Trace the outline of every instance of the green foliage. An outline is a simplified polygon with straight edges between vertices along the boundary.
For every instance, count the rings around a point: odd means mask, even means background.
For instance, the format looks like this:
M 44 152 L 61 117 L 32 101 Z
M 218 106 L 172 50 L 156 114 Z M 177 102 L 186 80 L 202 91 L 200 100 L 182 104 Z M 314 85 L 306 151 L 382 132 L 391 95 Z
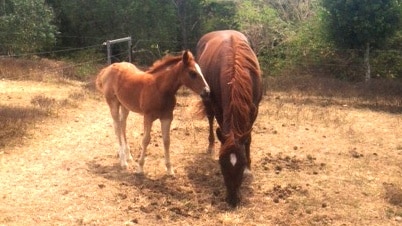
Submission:
M 82 81 L 86 81 L 98 73 L 103 64 L 99 64 L 99 59 L 104 59 L 104 54 L 100 52 L 96 49 L 89 49 L 85 50 L 78 51 L 63 57 L 61 60 L 68 63 L 63 70 L 63 77 L 70 79 L 78 80 Z
M 269 75 L 274 69 L 272 68 L 279 68 L 279 61 L 276 60 L 282 57 L 280 56 L 273 56 L 273 49 L 287 37 L 289 29 L 286 23 L 279 18 L 275 9 L 261 0 L 245 0 L 241 1 L 237 1 L 237 11 L 234 19 L 240 31 L 246 35 L 250 41 L 253 48 L 259 59 L 262 70 L 265 75 Z
M 324 21 L 328 22 L 327 32 L 330 34 L 330 38 L 334 41 L 337 46 L 347 48 L 354 48 L 363 49 L 367 44 L 374 45 L 378 47 L 384 43 L 388 37 L 390 37 L 396 32 L 400 25 L 401 21 L 401 4 L 400 0 L 383 0 L 379 1 L 365 0 L 323 0 L 323 6 L 326 10 L 326 14 L 324 14 Z
M 4 54 L 16 54 L 24 52 L 29 52 L 41 50 L 52 47 L 56 40 L 55 36 L 56 32 L 56 26 L 52 25 L 53 13 L 52 9 L 45 4 L 44 0 L 33 0 L 29 1 L 23 0 L 16 0 L 10 1 L 4 0 L 3 3 L 0 14 L 0 51 Z
M 201 28 L 202 31 L 201 34 L 216 30 L 234 29 L 238 29 L 238 25 L 234 18 L 237 10 L 235 2 L 231 1 L 222 1 L 206 0 L 202 6 L 202 17 L 200 17 L 202 25 Z
M 325 45 L 322 40 L 319 22 L 315 16 L 317 8 L 315 1 L 298 1 L 294 0 L 284 1 L 264 1 L 260 0 L 256 1 L 247 0 L 245 1 L 238 1 L 238 10 L 236 18 L 240 26 L 241 31 L 247 35 L 251 41 L 254 49 L 258 56 L 263 71 L 265 76 L 273 76 L 281 74 L 285 71 L 288 73 L 298 67 L 307 63 L 311 63 L 312 59 L 318 61 L 319 56 L 325 54 L 321 50 Z M 307 62 L 306 59 L 311 60 Z
M 292 73 L 295 71 L 305 72 L 310 71 L 314 68 L 322 67 L 322 65 L 327 63 L 325 62 L 333 57 L 333 47 L 325 41 L 325 34 L 321 28 L 321 22 L 318 18 L 318 16 L 313 16 L 308 19 L 299 23 L 296 29 L 292 29 L 293 32 L 291 32 L 287 35 L 285 40 L 271 49 L 265 52 L 259 57 L 267 69 L 265 72 L 268 75 L 276 75 Z
M 177 19 L 180 25 L 177 30 L 178 34 L 177 41 L 178 39 L 180 50 L 184 49 L 188 49 L 195 45 L 199 36 L 201 36 L 200 30 L 201 24 L 199 21 L 202 13 L 200 0 L 171 0 L 175 8 Z M 171 13 L 174 15 L 174 12 Z
M 242 1 L 239 1 L 237 7 L 238 9 L 236 13 L 235 20 L 239 25 L 239 29 L 249 38 L 257 54 L 258 54 L 266 49 L 270 49 L 274 46 L 283 41 L 288 35 L 289 29 L 288 25 L 279 18 L 276 11 L 268 5 L 261 0 L 246 0 Z
M 60 0 L 48 0 L 55 10 L 59 19 L 59 23 L 61 35 L 60 37 L 61 45 L 70 46 L 83 46 L 99 44 L 106 40 L 130 36 L 137 40 L 143 39 L 151 42 L 158 37 L 158 40 L 167 40 L 175 39 L 176 35 L 174 27 L 177 27 L 177 21 L 174 14 L 174 9 L 172 4 L 167 3 L 167 1 L 141 1 L 119 0 L 114 1 L 98 0 L 90 1 L 72 0 L 68 1 Z
M 402 29 L 396 35 L 389 39 L 386 45 L 384 50 L 379 50 L 374 52 L 374 56 L 372 61 L 373 69 L 373 73 L 376 77 L 395 78 L 402 78 Z
M 243 32 L 249 39 L 258 57 L 265 76 L 305 72 L 317 69 L 332 73 L 341 78 L 352 79 L 362 72 L 362 48 L 369 45 L 378 49 L 372 52 L 371 62 L 373 75 L 392 78 L 402 77 L 401 53 L 402 45 L 401 24 L 402 5 L 401 0 L 382 0 L 378 1 L 362 0 L 187 0 L 94 0 L 90 1 L 76 0 L 0 0 L 0 54 L 17 54 L 50 49 L 56 44 L 56 50 L 64 50 L 51 54 L 79 65 L 67 71 L 67 77 L 84 80 L 96 70 L 91 64 L 105 60 L 105 50 L 100 46 L 104 41 L 129 36 L 133 38 L 132 49 L 134 62 L 143 65 L 148 65 L 169 52 L 175 53 L 187 48 L 193 50 L 199 38 L 204 34 L 213 30 L 234 29 Z M 112 52 L 118 60 L 128 60 L 126 43 L 113 45 Z M 75 53 L 65 52 L 73 47 L 89 49 Z
M 370 79 L 371 75 L 370 55 L 370 51 L 373 47 L 379 49 L 384 48 L 386 43 L 398 30 L 401 26 L 402 16 L 402 6 L 400 0 L 383 0 L 379 1 L 363 0 L 323 0 L 323 6 L 326 10 L 322 18 L 326 22 L 325 29 L 328 34 L 329 41 L 334 43 L 339 48 L 343 49 L 345 48 L 350 49 L 365 50 L 360 52 L 353 52 L 356 56 L 350 54 L 345 56 L 353 61 L 358 62 L 360 61 L 351 57 L 360 57 L 364 54 L 364 61 L 360 63 L 365 65 L 365 72 L 362 72 L 360 76 L 365 73 L 365 77 L 366 81 Z M 389 54 L 378 54 L 374 60 L 374 73 L 380 75 L 387 77 L 396 77 L 393 75 L 388 76 L 383 69 L 376 69 L 375 67 L 390 60 L 389 57 L 395 58 Z M 356 77 L 353 73 L 361 69 L 361 67 L 357 67 L 352 69 L 349 68 L 342 72 L 348 76 L 345 77 Z

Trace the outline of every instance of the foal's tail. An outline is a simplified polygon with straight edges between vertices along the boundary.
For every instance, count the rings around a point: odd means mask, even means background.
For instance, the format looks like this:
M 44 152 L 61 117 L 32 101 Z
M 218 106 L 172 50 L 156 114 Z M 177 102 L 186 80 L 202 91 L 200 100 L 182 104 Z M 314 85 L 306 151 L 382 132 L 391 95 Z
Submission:
M 107 74 L 106 71 L 107 68 L 103 68 L 99 73 L 97 76 L 95 83 L 96 83 L 96 87 L 99 91 L 103 92 L 103 81 L 106 74 Z
M 209 117 L 213 115 L 212 105 L 210 97 L 203 97 L 202 100 L 198 101 L 193 108 L 192 112 L 194 117 L 197 119 L 201 119 L 205 117 Z
M 206 108 L 203 100 L 200 100 L 194 104 L 192 108 L 193 117 L 197 119 L 201 119 L 207 116 Z

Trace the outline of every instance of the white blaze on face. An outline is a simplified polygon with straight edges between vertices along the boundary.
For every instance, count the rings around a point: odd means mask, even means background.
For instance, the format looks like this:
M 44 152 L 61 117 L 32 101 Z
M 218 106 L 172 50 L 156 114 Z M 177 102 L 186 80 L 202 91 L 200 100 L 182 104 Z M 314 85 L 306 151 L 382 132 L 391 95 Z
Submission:
M 233 153 L 231 153 L 230 156 L 230 161 L 233 167 L 234 166 L 235 166 L 237 162 L 237 158 L 235 154 Z
M 203 80 L 206 87 L 206 89 L 209 93 L 210 89 L 209 86 L 205 79 L 201 70 L 200 66 L 196 63 L 195 66 L 196 70 L 200 75 Z

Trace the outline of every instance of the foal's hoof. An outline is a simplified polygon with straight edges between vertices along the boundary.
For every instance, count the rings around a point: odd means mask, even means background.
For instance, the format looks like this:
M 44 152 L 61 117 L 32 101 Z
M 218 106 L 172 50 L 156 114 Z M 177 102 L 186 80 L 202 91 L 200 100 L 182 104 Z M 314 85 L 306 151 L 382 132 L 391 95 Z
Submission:
M 215 149 L 212 147 L 213 148 L 209 147 L 207 150 L 207 154 L 209 154 L 213 159 L 215 154 Z
M 126 159 L 130 162 L 133 162 L 133 158 L 131 154 L 129 156 L 128 154 L 128 159 Z
M 143 167 L 138 164 L 137 167 L 135 174 L 140 175 L 144 175 Z
M 172 166 L 170 165 L 172 164 L 167 164 L 166 169 L 166 174 L 169 176 L 174 176 L 174 171 Z
M 122 163 L 121 165 L 121 169 L 124 170 L 128 170 L 128 168 L 129 168 L 127 163 Z
M 175 174 L 173 170 L 171 169 L 169 170 L 167 170 L 167 175 L 170 176 L 175 176 Z

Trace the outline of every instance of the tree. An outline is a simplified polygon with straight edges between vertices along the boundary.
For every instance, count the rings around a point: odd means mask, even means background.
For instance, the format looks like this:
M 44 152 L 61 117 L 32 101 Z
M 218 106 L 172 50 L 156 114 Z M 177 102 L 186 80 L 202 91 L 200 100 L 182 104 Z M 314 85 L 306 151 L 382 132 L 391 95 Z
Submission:
M 191 10 L 187 8 L 191 3 L 175 0 L 134 0 L 94 0 L 90 1 L 76 0 L 47 0 L 54 9 L 57 15 L 61 34 L 59 37 L 60 45 L 66 47 L 72 47 L 89 46 L 99 44 L 109 39 L 121 38 L 127 36 L 132 36 L 134 48 L 138 50 L 145 49 L 153 49 L 157 55 L 160 50 L 177 50 L 182 46 L 178 42 L 178 38 L 184 38 L 183 42 L 187 42 L 192 36 L 191 31 L 188 27 L 191 23 L 187 24 L 188 20 L 191 16 Z M 179 15 L 175 3 L 180 4 L 184 7 L 184 13 Z M 180 35 L 182 27 L 186 27 L 188 34 Z M 186 24 L 180 22 L 179 19 L 183 19 Z
M 24 0 L 3 0 L 0 9 L 0 43 L 2 43 L 2 47 L 0 47 L 0 52 L 7 54 L 12 54 L 24 52 L 28 52 L 42 50 L 50 47 L 54 44 L 56 40 L 55 36 L 57 29 L 53 24 L 53 10 L 45 4 L 44 0 L 32 0 L 28 1 Z
M 238 29 L 238 25 L 234 18 L 236 13 L 236 6 L 235 2 L 231 1 L 221 1 L 207 0 L 203 2 L 202 9 L 201 24 L 202 22 L 201 30 L 201 34 L 203 34 L 216 30 L 234 29 L 236 30 Z
M 201 5 L 199 0 L 171 0 L 176 9 L 177 15 L 178 20 L 180 25 L 178 31 L 180 35 L 178 38 L 181 44 L 181 49 L 186 49 L 190 48 L 190 43 L 193 43 L 197 41 L 196 39 L 200 36 L 200 30 L 201 22 L 200 24 Z
M 327 31 L 331 40 L 333 40 L 336 46 L 343 48 L 348 48 L 364 50 L 364 62 L 366 69 L 365 80 L 367 81 L 371 79 L 370 56 L 370 49 L 381 46 L 384 42 L 396 32 L 401 24 L 401 0 L 380 0 L 376 1 L 366 0 L 323 0 L 323 6 L 326 10 L 323 21 L 327 21 Z
M 308 20 L 311 17 L 315 15 L 315 11 L 319 0 L 279 0 L 281 1 L 275 0 L 266 0 L 271 7 L 276 10 L 280 18 L 287 23 L 290 23 L 296 25 L 301 22 Z
M 250 40 L 253 46 L 254 51 L 258 54 L 266 50 L 266 49 L 270 49 L 285 39 L 287 31 L 287 26 L 278 16 L 276 11 L 266 3 L 262 0 L 243 0 L 238 2 L 237 10 L 235 19 L 238 24 L 241 31 L 246 34 Z

